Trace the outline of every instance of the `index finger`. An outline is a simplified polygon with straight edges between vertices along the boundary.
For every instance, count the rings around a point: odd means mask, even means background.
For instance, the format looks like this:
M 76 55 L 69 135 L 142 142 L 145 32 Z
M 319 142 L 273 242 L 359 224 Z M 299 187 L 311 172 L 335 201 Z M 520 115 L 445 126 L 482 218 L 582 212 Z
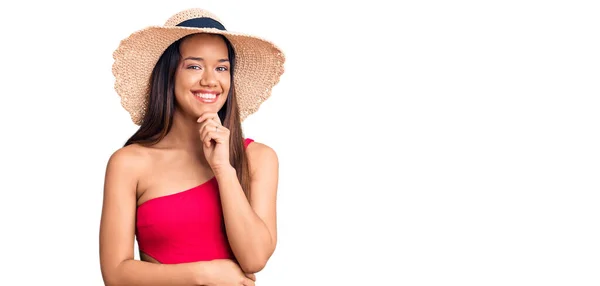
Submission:
M 212 113 L 206 112 L 208 113 L 204 113 L 198 118 L 197 122 L 201 122 L 207 120 L 205 119 L 209 119 L 213 120 L 220 125 L 222 125 L 222 124 L 219 117 L 217 113 Z

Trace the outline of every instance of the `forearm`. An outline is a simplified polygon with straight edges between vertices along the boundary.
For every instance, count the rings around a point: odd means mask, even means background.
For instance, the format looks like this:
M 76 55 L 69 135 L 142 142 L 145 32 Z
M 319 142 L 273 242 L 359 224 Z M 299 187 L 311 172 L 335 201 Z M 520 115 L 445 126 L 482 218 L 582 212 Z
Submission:
M 204 270 L 206 265 L 199 263 L 169 264 L 159 264 L 130 259 L 122 262 L 117 266 L 103 273 L 105 284 L 109 286 L 124 285 L 130 285 L 151 286 L 158 285 L 187 286 L 203 285 L 207 283 L 207 277 Z
M 248 273 L 255 273 L 261 270 L 274 249 L 271 235 L 266 225 L 252 208 L 245 195 L 237 178 L 235 168 L 226 168 L 215 173 L 219 186 L 225 225 L 230 245 L 242 269 Z

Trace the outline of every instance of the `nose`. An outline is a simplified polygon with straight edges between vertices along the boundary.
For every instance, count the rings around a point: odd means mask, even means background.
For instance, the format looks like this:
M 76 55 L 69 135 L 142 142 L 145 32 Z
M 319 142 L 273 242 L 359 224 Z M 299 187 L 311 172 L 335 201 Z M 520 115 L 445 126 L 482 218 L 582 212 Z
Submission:
M 213 71 L 209 70 L 206 70 L 203 74 L 200 81 L 200 84 L 204 86 L 215 86 L 217 83 L 216 78 Z

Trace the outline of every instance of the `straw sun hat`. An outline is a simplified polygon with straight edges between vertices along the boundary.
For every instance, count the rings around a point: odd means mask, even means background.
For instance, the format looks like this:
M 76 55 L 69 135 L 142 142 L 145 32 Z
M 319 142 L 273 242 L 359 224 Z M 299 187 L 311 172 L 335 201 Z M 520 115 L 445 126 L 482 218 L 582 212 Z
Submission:
M 270 97 L 272 89 L 278 82 L 284 71 L 285 56 L 279 48 L 269 41 L 253 36 L 227 31 L 219 19 L 210 12 L 202 9 L 189 9 L 180 12 L 169 18 L 163 26 L 151 26 L 135 32 L 121 42 L 113 54 L 114 62 L 112 70 L 115 80 L 115 89 L 121 99 L 121 104 L 130 115 L 133 122 L 137 125 L 141 124 L 146 111 L 149 94 L 151 72 L 160 57 L 169 45 L 181 38 L 191 34 L 204 32 L 223 35 L 230 41 L 235 51 L 236 59 L 236 65 L 233 72 L 236 94 L 242 121 L 249 115 L 257 111 L 260 105 Z

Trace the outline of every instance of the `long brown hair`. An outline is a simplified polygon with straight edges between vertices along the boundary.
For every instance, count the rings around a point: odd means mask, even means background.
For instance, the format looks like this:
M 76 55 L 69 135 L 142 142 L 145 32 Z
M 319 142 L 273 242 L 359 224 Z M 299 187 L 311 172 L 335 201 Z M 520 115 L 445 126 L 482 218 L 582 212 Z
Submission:
M 179 40 L 170 45 L 160 57 L 151 74 L 149 96 L 144 117 L 139 128 L 126 142 L 124 146 L 132 144 L 149 145 L 156 144 L 165 137 L 172 127 L 174 114 L 176 107 L 176 102 L 174 93 L 175 75 L 180 59 L 179 45 L 190 35 Z M 235 169 L 241 185 L 247 198 L 249 198 L 249 175 L 248 164 L 244 149 L 244 139 L 234 85 L 235 52 L 230 42 L 224 36 L 218 35 L 226 42 L 230 64 L 231 86 L 224 106 L 218 111 L 218 115 L 223 125 L 230 130 L 230 163 Z

